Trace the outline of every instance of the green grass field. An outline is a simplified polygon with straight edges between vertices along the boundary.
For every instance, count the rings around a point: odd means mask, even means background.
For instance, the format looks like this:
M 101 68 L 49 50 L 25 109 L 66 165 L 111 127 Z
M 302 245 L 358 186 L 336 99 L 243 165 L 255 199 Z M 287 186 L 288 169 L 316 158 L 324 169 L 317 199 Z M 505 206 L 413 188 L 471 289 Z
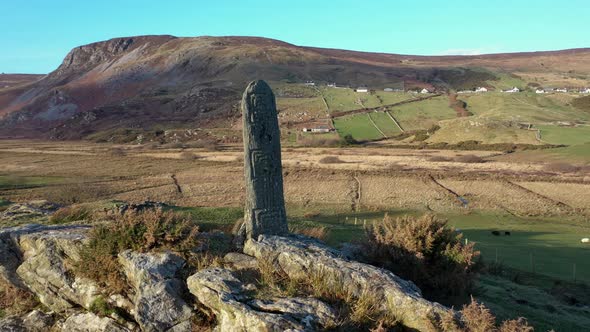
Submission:
M 541 136 L 542 140 L 551 144 L 576 145 L 590 143 L 590 126 L 570 127 L 565 127 L 545 125 L 541 125 L 537 127 L 541 130 Z
M 488 93 L 463 95 L 459 98 L 463 100 L 467 103 L 468 110 L 475 114 L 485 118 L 497 120 L 506 120 L 537 124 L 545 124 L 549 122 L 562 121 L 585 121 L 590 120 L 590 113 L 579 110 L 568 105 L 555 98 L 550 97 L 529 92 L 512 94 L 497 92 L 490 92 Z
M 64 179 L 60 177 L 24 176 L 16 176 L 0 175 L 0 189 L 5 189 L 28 188 L 39 187 L 54 184 L 64 183 Z
M 391 108 L 390 112 L 400 124 L 404 130 L 416 130 L 429 128 L 438 123 L 438 121 L 446 119 L 452 119 L 456 118 L 456 112 L 449 107 L 449 102 L 447 96 L 440 96 L 417 102 L 407 104 Z
M 325 97 L 327 103 L 331 111 L 348 111 L 362 108 L 364 107 L 369 108 L 378 107 L 383 105 L 392 104 L 414 98 L 411 94 L 400 92 L 391 92 L 377 91 L 373 93 L 356 93 L 353 89 L 341 88 L 334 88 L 320 87 L 321 94 Z
M 369 119 L 367 114 L 358 114 L 356 115 L 347 116 L 336 118 L 334 119 L 334 123 L 338 133 L 342 137 L 348 135 L 352 135 L 354 139 L 359 140 L 372 140 L 382 138 L 383 136 L 371 122 Z M 392 121 L 389 119 L 390 123 Z
M 384 112 L 371 112 L 370 115 L 372 119 L 382 132 L 389 137 L 391 137 L 401 133 L 401 131 L 390 117 Z

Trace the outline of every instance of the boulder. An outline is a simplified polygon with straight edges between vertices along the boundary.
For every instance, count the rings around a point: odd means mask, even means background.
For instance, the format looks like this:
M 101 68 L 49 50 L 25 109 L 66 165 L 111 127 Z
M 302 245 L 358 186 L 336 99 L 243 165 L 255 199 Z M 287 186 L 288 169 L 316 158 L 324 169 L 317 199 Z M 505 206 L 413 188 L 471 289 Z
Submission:
M 98 288 L 94 282 L 90 280 L 74 276 L 70 272 L 67 267 L 67 260 L 75 261 L 79 259 L 79 251 L 86 237 L 86 233 L 89 228 L 84 226 L 51 226 L 27 225 L 27 226 L 4 230 L 18 245 L 19 249 L 22 253 L 22 264 L 16 269 L 16 273 L 31 291 L 36 294 L 41 302 L 53 311 L 62 312 L 77 306 L 88 308 L 98 293 Z
M 6 318 L 0 321 L 0 332 L 44 332 L 50 330 L 50 329 L 54 322 L 54 318 L 52 314 L 48 314 L 43 312 L 39 310 L 33 310 L 33 311 L 23 316 L 14 316 Z
M 92 313 L 79 313 L 69 316 L 61 326 L 61 331 L 76 332 L 129 332 L 130 330 L 119 324 L 113 319 L 106 317 L 100 317 Z
M 407 327 L 418 330 L 427 330 L 433 317 L 439 317 L 448 312 L 454 313 L 453 311 L 437 303 L 431 302 L 422 298 L 420 290 L 412 282 L 401 279 L 391 272 L 374 266 L 346 259 L 337 250 L 327 247 L 314 239 L 293 235 L 288 237 L 260 235 L 257 240 L 251 239 L 245 243 L 244 252 L 257 258 L 270 260 L 278 268 L 282 269 L 290 278 L 299 279 L 308 278 L 310 274 L 320 274 L 331 280 L 338 280 L 354 292 L 356 296 L 361 296 L 362 292 L 369 291 L 381 305 L 382 312 L 392 312 Z
M 178 271 L 186 264 L 183 259 L 169 252 L 155 253 L 139 253 L 128 250 L 119 254 L 119 260 L 123 268 L 123 272 L 134 289 L 135 294 L 132 300 L 134 306 L 133 315 L 143 331 L 165 331 L 171 329 L 175 331 L 190 331 L 190 321 L 192 314 L 191 308 L 181 296 L 186 288 L 182 280 L 177 278 Z
M 254 269 L 258 268 L 258 264 L 256 258 L 251 256 L 236 252 L 230 252 L 224 256 L 224 262 L 230 265 L 233 269 L 237 270 L 246 269 Z
M 216 268 L 212 268 L 199 271 L 187 279 L 189 289 L 203 305 L 209 308 L 215 313 L 218 323 L 216 330 L 221 331 L 313 331 L 333 325 L 336 319 L 336 314 L 328 305 L 316 299 L 308 298 L 273 298 L 266 300 L 259 300 L 250 298 L 247 293 L 248 289 L 228 269 Z

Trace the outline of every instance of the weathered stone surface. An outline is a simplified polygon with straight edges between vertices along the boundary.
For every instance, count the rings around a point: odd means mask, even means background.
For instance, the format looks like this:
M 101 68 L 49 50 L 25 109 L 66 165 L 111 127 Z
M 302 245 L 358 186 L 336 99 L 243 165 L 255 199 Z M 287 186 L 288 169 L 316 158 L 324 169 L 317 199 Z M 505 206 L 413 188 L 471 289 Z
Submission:
M 428 328 L 431 316 L 437 316 L 451 310 L 437 303 L 430 302 L 421 297 L 421 292 L 412 282 L 401 279 L 389 271 L 366 264 L 348 260 L 342 257 L 339 252 L 324 245 L 315 240 L 300 236 L 294 236 L 286 237 L 261 235 L 258 240 L 250 239 L 245 243 L 244 252 L 260 259 L 269 259 L 279 268 L 292 278 L 305 278 L 314 272 L 341 282 L 359 295 L 364 291 L 369 291 L 382 305 L 381 311 L 392 311 L 402 322 L 407 327 L 419 330 L 424 330 Z
M 49 330 L 54 323 L 54 319 L 53 315 L 44 313 L 38 310 L 35 310 L 21 317 L 17 316 L 8 317 L 0 321 L 0 332 L 44 332 Z
M 138 253 L 127 250 L 119 254 L 119 260 L 126 276 L 135 291 L 135 295 L 133 299 L 134 306 L 133 315 L 143 331 L 166 331 L 174 327 L 174 331 L 190 331 L 190 320 L 192 313 L 190 306 L 182 299 L 181 295 L 186 288 L 181 280 L 177 278 L 177 274 L 185 263 L 183 259 L 169 252 L 157 253 Z
M 28 225 L 26 226 L 3 230 L 0 234 L 1 238 L 3 233 L 9 235 L 23 253 L 22 264 L 16 269 L 16 273 L 28 288 L 38 296 L 41 303 L 56 312 L 62 312 L 77 306 L 88 308 L 98 293 L 98 288 L 93 281 L 74 276 L 66 268 L 67 260 L 75 261 L 79 259 L 79 251 L 85 239 L 88 227 L 80 226 L 50 226 Z
M 10 205 L 7 209 L 0 213 L 0 224 L 8 222 L 24 221 L 29 222 L 40 222 L 37 220 L 45 219 L 60 207 L 56 204 L 51 203 L 45 200 L 38 200 L 25 203 L 17 203 Z
M 288 233 L 283 192 L 283 184 L 281 158 L 280 135 L 274 93 L 265 81 L 254 81 L 249 84 L 243 95 L 242 101 L 244 156 L 244 166 L 246 193 L 244 223 L 240 235 L 246 238 L 255 238 L 261 234 L 271 234 L 282 235 Z
M 78 314 L 74 314 L 67 318 L 61 327 L 61 331 L 76 332 L 128 332 L 131 331 L 116 322 L 115 320 L 107 317 L 100 317 L 92 313 L 80 313 Z
M 246 288 L 229 270 L 220 268 L 213 268 L 200 271 L 190 277 L 187 281 L 189 289 L 201 303 L 213 310 L 216 315 L 218 322 L 217 331 L 314 331 L 333 324 L 336 316 L 333 310 L 327 305 L 319 300 L 307 298 L 287 298 L 271 299 L 263 301 L 250 299 L 246 292 Z
M 251 256 L 236 252 L 230 252 L 224 256 L 224 262 L 230 264 L 232 268 L 236 270 L 245 269 L 256 269 L 258 266 L 257 259 Z

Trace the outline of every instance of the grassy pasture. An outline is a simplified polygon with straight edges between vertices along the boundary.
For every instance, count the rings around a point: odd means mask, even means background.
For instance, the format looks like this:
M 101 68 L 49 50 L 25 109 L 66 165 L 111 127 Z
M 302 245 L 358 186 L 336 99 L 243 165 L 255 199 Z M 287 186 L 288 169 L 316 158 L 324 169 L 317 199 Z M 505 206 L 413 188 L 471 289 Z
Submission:
M 372 119 L 383 133 L 389 137 L 396 135 L 401 133 L 401 131 L 393 121 L 386 113 L 382 112 L 371 112 L 370 115 Z
M 488 92 L 490 93 L 462 95 L 461 99 L 467 103 L 468 110 L 475 114 L 487 118 L 497 120 L 507 120 L 537 124 L 544 124 L 548 122 L 563 121 L 585 121 L 590 119 L 590 114 L 574 108 L 561 101 L 560 99 L 550 97 L 529 92 L 512 94 L 497 92 Z
M 340 117 L 333 120 L 338 133 L 343 137 L 349 134 L 353 136 L 357 140 L 372 140 L 382 138 L 383 136 L 371 122 L 369 119 L 367 114 L 358 114 L 356 115 Z
M 438 121 L 446 119 L 452 119 L 456 117 L 456 112 L 449 107 L 449 102 L 447 96 L 440 96 L 429 99 L 394 107 L 389 110 L 390 112 L 400 124 L 404 130 L 416 130 L 429 128 L 433 125 L 438 123 Z
M 574 145 L 578 145 L 588 143 L 590 143 L 590 126 L 569 127 L 565 127 L 546 125 L 542 125 L 537 127 L 541 130 L 541 137 L 543 141 L 553 144 Z

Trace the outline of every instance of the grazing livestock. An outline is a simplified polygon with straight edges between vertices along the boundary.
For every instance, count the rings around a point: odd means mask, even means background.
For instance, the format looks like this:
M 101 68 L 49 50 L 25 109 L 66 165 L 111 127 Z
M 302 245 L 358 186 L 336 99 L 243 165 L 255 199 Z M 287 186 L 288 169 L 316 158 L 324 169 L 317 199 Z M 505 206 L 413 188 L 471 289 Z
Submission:
M 590 238 L 582 238 L 581 241 L 581 243 L 590 243 Z

